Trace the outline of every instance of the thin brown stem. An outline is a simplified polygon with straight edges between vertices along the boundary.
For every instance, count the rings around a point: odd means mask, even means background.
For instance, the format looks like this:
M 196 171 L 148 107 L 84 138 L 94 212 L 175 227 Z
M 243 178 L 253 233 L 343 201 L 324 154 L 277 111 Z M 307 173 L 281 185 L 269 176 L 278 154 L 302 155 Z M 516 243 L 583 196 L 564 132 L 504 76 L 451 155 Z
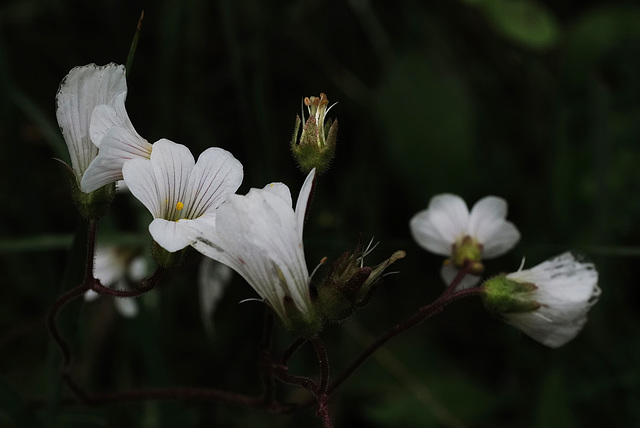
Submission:
M 316 333 L 311 339 L 313 345 L 317 355 L 319 363 L 320 369 L 320 381 L 318 387 L 318 394 L 326 394 L 330 375 L 330 371 L 327 353 L 323 343 L 319 336 Z
M 50 309 L 47 316 L 46 323 L 47 327 L 52 338 L 56 344 L 62 356 L 62 370 L 68 370 L 71 364 L 71 353 L 68 345 L 58 329 L 56 321 L 58 315 L 60 311 L 65 305 L 86 292 L 89 288 L 87 284 L 83 284 L 68 291 L 59 297 L 54 303 Z
M 419 324 L 442 311 L 444 307 L 456 300 L 467 296 L 480 295 L 483 290 L 478 287 L 454 292 L 447 295 L 444 294 L 434 302 L 419 309 L 414 316 L 395 326 L 368 347 L 329 385 L 328 390 L 329 393 L 334 390 L 343 382 L 370 356 L 378 349 L 395 337 L 401 333 Z
M 311 339 L 318 358 L 320 369 L 320 379 L 316 395 L 317 405 L 316 416 L 320 417 L 323 423 L 323 428 L 332 428 L 333 424 L 331 420 L 328 408 L 328 385 L 330 374 L 329 364 L 325 346 L 317 333 Z
M 154 274 L 149 278 L 142 280 L 139 286 L 132 290 L 117 289 L 103 286 L 98 279 L 92 277 L 90 280 L 90 288 L 97 293 L 102 295 L 104 294 L 116 297 L 124 298 L 131 297 L 138 297 L 154 289 L 166 271 L 166 269 L 162 267 L 158 267 Z

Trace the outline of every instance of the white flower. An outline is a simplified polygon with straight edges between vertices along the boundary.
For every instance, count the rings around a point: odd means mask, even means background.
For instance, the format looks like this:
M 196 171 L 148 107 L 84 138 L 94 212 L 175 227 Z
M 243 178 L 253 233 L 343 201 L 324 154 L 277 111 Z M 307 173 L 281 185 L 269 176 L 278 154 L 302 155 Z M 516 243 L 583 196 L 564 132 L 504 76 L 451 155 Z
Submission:
M 427 209 L 416 214 L 410 221 L 411 233 L 419 245 L 431 252 L 451 258 L 452 265 L 448 264 L 444 266 L 442 273 L 443 278 L 450 281 L 466 261 L 478 263 L 477 273 L 482 273 L 480 259 L 490 259 L 501 255 L 513 248 L 520 238 L 520 234 L 515 226 L 506 220 L 507 204 L 504 199 L 493 196 L 484 197 L 475 204 L 470 213 L 465 203 L 459 196 L 451 194 L 442 194 L 432 197 Z M 478 277 L 471 276 L 462 287 L 474 285 L 479 281 Z
M 233 272 L 231 268 L 208 257 L 203 257 L 200 264 L 198 277 L 200 306 L 203 323 L 207 332 L 211 333 L 213 329 L 212 315 L 224 292 L 231 280 Z
M 228 151 L 218 148 L 209 148 L 202 153 L 196 163 L 190 151 L 184 146 L 162 138 L 155 144 L 149 159 L 139 158 L 129 160 L 124 163 L 123 170 L 124 179 L 132 194 L 144 204 L 154 218 L 148 228 L 154 240 L 167 251 L 174 252 L 182 249 L 192 242 L 188 235 L 186 224 L 205 221 L 228 196 L 236 191 L 242 182 L 243 174 L 242 165 Z
M 124 290 L 129 289 L 129 280 L 137 282 L 143 279 L 147 272 L 148 265 L 146 260 L 142 256 L 135 257 L 128 251 L 116 246 L 104 246 L 98 245 L 95 252 L 94 277 L 100 280 L 101 284 L 106 287 L 113 287 Z M 136 316 L 138 312 L 138 307 L 134 299 L 130 298 L 114 298 L 114 303 L 118 312 L 123 316 L 128 318 Z M 100 295 L 92 290 L 88 290 L 84 295 L 85 301 L 93 301 Z
M 549 347 L 556 348 L 565 344 L 578 334 L 587 321 L 587 312 L 597 301 L 601 292 L 598 286 L 598 274 L 593 264 L 579 260 L 569 251 L 561 255 L 546 261 L 532 268 L 508 274 L 505 278 L 530 289 L 514 294 L 516 307 L 512 310 L 498 310 L 504 319 L 537 341 Z M 492 293 L 490 279 L 484 286 L 488 294 Z M 525 305 L 533 305 L 527 309 Z
M 88 167 L 81 181 L 81 190 L 87 193 L 91 192 L 107 184 L 123 179 L 122 168 L 126 160 L 138 158 L 149 159 L 152 149 L 152 145 L 138 134 L 132 124 L 125 109 L 126 87 L 125 91 L 116 97 L 115 105 L 100 105 L 95 107 L 91 116 L 90 129 L 91 140 L 99 149 L 98 154 Z
M 294 211 L 292 207 L 292 198 L 288 187 L 281 183 L 272 183 L 261 189 L 251 189 L 246 196 L 231 195 L 227 200 L 207 222 L 193 226 L 195 242 L 192 246 L 203 254 L 229 266 L 241 275 L 271 307 L 287 327 L 291 328 L 292 316 L 301 315 L 304 323 L 312 324 L 316 318 L 309 291 L 309 274 L 305 260 L 302 239 L 305 214 L 316 170 L 312 170 L 304 182 Z
M 104 66 L 98 66 L 94 64 L 73 68 L 62 81 L 56 96 L 56 112 L 57 120 L 70 154 L 72 169 L 79 184 L 90 163 L 98 153 L 98 149 L 90 140 L 90 124 L 92 113 L 95 107 L 101 105 L 114 106 L 117 97 L 121 94 L 126 93 L 126 83 L 124 66 L 111 63 Z

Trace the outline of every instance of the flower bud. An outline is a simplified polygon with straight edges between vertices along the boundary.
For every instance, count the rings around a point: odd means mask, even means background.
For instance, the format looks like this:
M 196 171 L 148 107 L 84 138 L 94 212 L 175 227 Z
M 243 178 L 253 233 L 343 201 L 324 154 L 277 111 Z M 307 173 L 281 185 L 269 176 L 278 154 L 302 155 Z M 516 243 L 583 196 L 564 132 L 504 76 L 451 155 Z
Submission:
M 298 135 L 301 123 L 304 119 L 304 113 L 302 120 L 297 115 L 291 145 L 291 149 L 296 160 L 302 171 L 306 174 L 316 167 L 318 173 L 322 173 L 327 169 L 335 153 L 338 124 L 337 120 L 328 119 L 325 124 L 326 114 L 335 104 L 328 107 L 328 100 L 325 94 L 321 93 L 319 97 L 304 97 L 304 103 L 308 110 L 310 115 L 304 124 L 298 142 Z
M 373 268 L 364 266 L 364 257 L 373 250 L 368 248 L 362 251 L 358 246 L 353 253 L 346 252 L 335 262 L 323 283 L 318 289 L 318 305 L 319 311 L 326 320 L 332 322 L 340 321 L 346 318 L 358 307 L 365 305 L 371 298 L 386 268 L 393 263 L 405 256 L 405 251 L 395 251 L 390 258 Z

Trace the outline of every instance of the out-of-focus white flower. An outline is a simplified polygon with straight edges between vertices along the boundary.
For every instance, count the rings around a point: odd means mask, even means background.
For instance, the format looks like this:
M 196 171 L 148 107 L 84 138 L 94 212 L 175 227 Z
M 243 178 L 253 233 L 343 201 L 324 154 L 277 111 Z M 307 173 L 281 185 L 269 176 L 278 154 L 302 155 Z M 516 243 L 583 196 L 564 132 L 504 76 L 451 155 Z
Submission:
M 122 169 L 126 160 L 139 158 L 147 159 L 151 156 L 152 145 L 138 134 L 131 122 L 125 108 L 126 90 L 115 99 L 115 105 L 99 105 L 94 108 L 90 124 L 90 133 L 93 144 L 99 148 L 99 152 L 88 167 L 81 181 L 81 189 L 85 192 L 91 192 L 107 184 L 123 179 Z
M 149 159 L 138 158 L 127 161 L 123 167 L 124 179 L 132 194 L 145 205 L 154 218 L 149 226 L 149 230 L 154 240 L 162 247 L 170 252 L 178 251 L 191 244 L 192 240 L 187 232 L 186 224 L 206 221 L 227 198 L 236 191 L 242 182 L 243 170 L 241 163 L 225 150 L 218 148 L 209 148 L 202 153 L 196 163 L 190 151 L 184 146 L 162 138 L 155 144 Z
M 116 246 L 104 246 L 98 245 L 95 252 L 94 275 L 105 287 L 110 287 L 125 290 L 129 289 L 129 281 L 137 282 L 142 280 L 146 276 L 148 268 L 148 264 L 145 258 L 141 256 L 136 256 L 127 250 Z M 123 316 L 128 318 L 136 316 L 138 312 L 138 306 L 133 298 L 114 298 L 114 303 L 118 312 Z M 92 290 L 88 290 L 84 295 L 85 301 L 92 301 L 101 295 Z
M 231 268 L 208 257 L 203 257 L 199 267 L 198 281 L 201 312 L 203 323 L 207 332 L 212 334 L 213 328 L 213 321 L 212 316 L 227 287 L 231 280 L 233 272 Z
M 121 95 L 126 96 L 126 82 L 124 66 L 111 63 L 104 66 L 99 66 L 92 64 L 73 68 L 62 81 L 56 96 L 56 112 L 57 120 L 70 154 L 71 166 L 79 186 L 85 172 L 98 153 L 98 147 L 90 141 L 90 122 L 94 108 L 101 105 L 114 106 L 117 98 Z
M 318 332 L 320 320 L 311 301 L 309 283 L 310 277 L 305 260 L 302 239 L 305 214 L 315 174 L 313 169 L 304 182 L 294 211 L 289 187 L 281 183 L 272 183 L 261 189 L 251 189 L 247 195 L 231 195 L 224 204 L 219 207 L 215 214 L 202 223 L 189 225 L 193 232 L 194 240 L 193 247 L 203 254 L 229 266 L 241 275 L 276 313 L 288 329 L 304 334 Z
M 483 272 L 482 259 L 490 259 L 501 255 L 513 248 L 520 238 L 520 234 L 515 226 L 506 220 L 507 204 L 504 199 L 494 196 L 488 196 L 481 199 L 475 204 L 470 213 L 465 203 L 459 196 L 451 194 L 440 194 L 431 198 L 428 208 L 417 213 L 410 221 L 411 233 L 418 244 L 430 252 L 449 257 L 451 261 L 446 261 L 441 273 L 445 282 L 450 283 L 465 263 L 470 263 L 470 272 L 477 275 Z M 479 277 L 472 275 L 459 285 L 458 289 L 472 286 L 479 282 Z
M 494 277 L 486 281 L 482 286 L 484 290 L 483 297 L 485 304 L 489 309 L 501 315 L 508 323 L 513 325 L 537 341 L 549 347 L 556 348 L 565 344 L 576 336 L 586 324 L 588 311 L 597 301 L 601 292 L 598 286 L 598 274 L 593 263 L 582 261 L 569 251 L 561 255 L 546 261 L 532 268 Z

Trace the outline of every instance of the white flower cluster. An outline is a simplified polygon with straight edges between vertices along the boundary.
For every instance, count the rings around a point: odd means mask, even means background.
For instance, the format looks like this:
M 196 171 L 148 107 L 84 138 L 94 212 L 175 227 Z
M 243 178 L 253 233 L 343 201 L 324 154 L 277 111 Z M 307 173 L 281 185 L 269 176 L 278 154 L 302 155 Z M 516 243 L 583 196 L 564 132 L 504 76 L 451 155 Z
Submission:
M 292 302 L 293 310 L 304 318 L 314 317 L 309 294 L 309 277 L 302 244 L 303 219 L 315 172 L 311 171 L 306 180 L 294 211 L 288 187 L 281 183 L 272 183 L 261 189 L 253 189 L 245 196 L 235 194 L 243 179 L 243 166 L 229 151 L 218 148 L 209 148 L 200 155 L 197 161 L 186 146 L 162 138 L 152 144 L 140 136 L 132 125 L 125 108 L 127 90 L 124 66 L 113 64 L 102 66 L 90 65 L 73 68 L 61 83 L 56 99 L 58 122 L 69 150 L 73 172 L 82 192 L 88 193 L 121 179 L 136 198 L 141 201 L 154 217 L 148 229 L 155 242 L 169 252 L 176 252 L 190 245 L 210 257 L 230 266 L 243 276 L 263 299 L 286 323 L 285 302 Z M 96 272 L 98 278 L 109 284 L 114 282 L 104 276 L 98 265 Z M 118 272 L 121 277 L 127 268 L 119 266 Z M 98 261 L 105 260 L 100 249 Z
M 243 179 L 243 166 L 229 151 L 218 148 L 208 148 L 196 160 L 187 147 L 163 138 L 151 144 L 137 133 L 125 109 L 127 89 L 124 66 L 113 64 L 98 66 L 93 64 L 72 69 L 62 82 L 56 98 L 58 121 L 71 156 L 71 167 L 80 191 L 88 194 L 121 179 L 136 198 L 141 201 L 153 216 L 149 231 L 155 242 L 167 252 L 173 253 L 191 246 L 203 254 L 234 269 L 247 281 L 289 328 L 300 331 L 294 324 L 316 327 L 319 321 L 310 293 L 310 276 L 305 260 L 303 245 L 303 225 L 316 171 L 311 169 L 302 187 L 294 209 L 290 189 L 282 183 L 271 183 L 261 189 L 252 189 L 245 195 L 235 194 Z M 488 307 L 533 338 L 548 346 L 560 346 L 575 337 L 585 323 L 588 310 L 598 298 L 597 273 L 592 264 L 581 261 L 567 253 L 529 269 L 495 277 L 482 284 L 483 297 Z M 430 251 L 447 257 L 441 273 L 452 293 L 476 286 L 484 272 L 482 260 L 497 257 L 512 249 L 520 239 L 520 233 L 512 223 L 506 220 L 507 204 L 501 197 L 489 196 L 478 201 L 470 211 L 460 197 L 449 193 L 432 197 L 427 209 L 416 214 L 410 221 L 411 232 L 418 244 Z M 105 270 L 100 265 L 108 253 L 99 249 L 95 275 L 107 285 L 119 282 L 127 273 L 127 264 L 117 263 L 119 269 Z M 322 123 L 327 102 L 323 97 L 307 101 L 317 107 L 316 118 Z M 348 282 L 363 269 L 348 274 Z M 135 312 L 135 308 L 129 307 L 128 314 Z
M 523 270 L 489 279 L 483 285 L 485 303 L 507 321 L 534 339 L 549 347 L 562 346 L 576 336 L 586 323 L 588 310 L 597 300 L 600 293 L 598 286 L 598 275 L 593 264 L 581 260 L 570 253 L 564 253 L 531 269 Z M 431 252 L 448 257 L 441 272 L 446 283 L 450 285 L 461 269 L 474 263 L 481 267 L 480 260 L 493 258 L 504 254 L 513 248 L 520 239 L 520 234 L 514 225 L 506 220 L 507 204 L 502 198 L 490 196 L 480 199 L 469 212 L 464 201 L 456 195 L 442 194 L 432 198 L 427 209 L 416 214 L 409 223 L 412 234 L 418 244 Z M 457 286 L 456 290 L 473 287 L 481 280 L 479 275 L 467 274 Z

